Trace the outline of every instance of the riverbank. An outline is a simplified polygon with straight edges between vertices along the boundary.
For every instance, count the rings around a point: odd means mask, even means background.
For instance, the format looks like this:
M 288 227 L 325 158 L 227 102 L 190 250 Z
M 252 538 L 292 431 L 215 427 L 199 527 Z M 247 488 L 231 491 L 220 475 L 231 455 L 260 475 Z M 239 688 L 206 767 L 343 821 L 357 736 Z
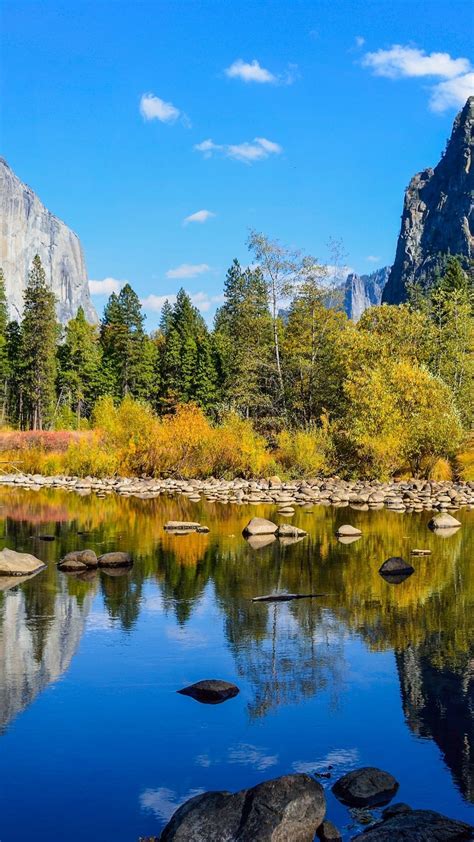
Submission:
M 58 488 L 84 495 L 94 494 L 99 498 L 112 494 L 143 499 L 151 499 L 164 495 L 182 495 L 192 501 L 198 502 L 203 498 L 209 501 L 242 505 L 263 504 L 275 504 L 288 509 L 295 505 L 309 508 L 316 505 L 348 506 L 360 510 L 387 508 L 398 512 L 423 511 L 454 511 L 461 508 L 474 508 L 474 482 L 434 481 L 415 479 L 389 482 L 373 481 L 346 481 L 337 477 L 285 482 L 276 477 L 262 480 L 247 480 L 239 478 L 228 480 L 212 478 L 204 480 L 131 478 L 115 477 L 110 478 L 49 476 L 16 473 L 0 475 L 0 484 L 36 490 L 43 488 Z

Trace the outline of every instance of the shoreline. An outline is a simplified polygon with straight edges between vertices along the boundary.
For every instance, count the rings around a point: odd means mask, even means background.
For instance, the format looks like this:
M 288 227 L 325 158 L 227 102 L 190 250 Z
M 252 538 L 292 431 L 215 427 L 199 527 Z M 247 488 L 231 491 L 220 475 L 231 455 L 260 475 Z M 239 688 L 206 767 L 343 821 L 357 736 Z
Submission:
M 46 487 L 76 492 L 83 497 L 93 493 L 100 499 L 112 494 L 140 499 L 155 499 L 162 495 L 187 497 L 191 502 L 207 501 L 243 505 L 272 505 L 297 506 L 307 510 L 315 505 L 329 505 L 339 508 L 349 506 L 357 510 L 375 510 L 385 508 L 400 512 L 423 511 L 455 511 L 462 508 L 474 509 L 474 481 L 437 481 L 414 479 L 397 481 L 343 480 L 337 477 L 306 480 L 282 481 L 277 477 L 255 480 L 236 478 L 232 480 L 222 480 L 211 478 L 204 480 L 194 479 L 106 478 L 33 475 L 16 473 L 0 475 L 0 485 L 18 487 L 36 491 Z

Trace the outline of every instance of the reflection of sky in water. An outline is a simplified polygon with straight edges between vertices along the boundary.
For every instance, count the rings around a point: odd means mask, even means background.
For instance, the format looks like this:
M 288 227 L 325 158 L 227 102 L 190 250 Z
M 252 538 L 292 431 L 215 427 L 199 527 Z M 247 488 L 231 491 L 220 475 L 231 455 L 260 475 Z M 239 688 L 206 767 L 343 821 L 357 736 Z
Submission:
M 19 815 L 22 835 L 42 842 L 127 841 L 158 833 L 177 806 L 196 793 L 212 789 L 238 790 L 285 772 L 331 773 L 331 779 L 321 778 L 329 799 L 328 815 L 350 835 L 351 816 L 330 794 L 333 778 L 359 765 L 381 765 L 402 782 L 397 799 L 473 820 L 472 728 L 473 587 L 468 568 L 472 557 L 474 513 L 461 513 L 465 525 L 458 535 L 441 541 L 426 529 L 427 515 L 399 517 L 390 512 L 356 512 L 319 507 L 311 516 L 297 510 L 294 521 L 311 532 L 306 540 L 289 548 L 273 545 L 254 552 L 239 535 L 252 514 L 272 514 L 269 509 L 211 506 L 205 512 L 185 499 L 145 501 L 112 498 L 102 501 L 51 492 L 2 491 L 5 545 L 30 547 L 37 530 L 57 534 L 55 543 L 34 542 L 34 551 L 49 563 L 46 572 L 0 596 L 0 711 L 3 730 L 0 746 L 2 842 L 17 842 Z M 66 550 L 102 545 L 131 551 L 136 559 L 133 571 L 122 577 L 99 575 L 89 582 L 58 574 L 54 563 Z M 175 693 L 179 688 L 208 676 L 237 682 L 241 694 L 223 705 L 205 706 Z M 415 560 L 416 573 L 399 588 L 384 583 L 376 570 L 390 554 L 408 555 L 410 546 L 428 546 L 433 556 Z M 170 518 L 206 520 L 212 533 L 180 539 L 163 533 L 162 523 Z M 251 597 L 277 589 L 328 594 L 324 599 L 269 605 L 251 603 Z M 337 523 L 361 525 L 363 538 L 351 546 L 342 546 L 333 538 Z M 88 529 L 91 534 L 80 539 L 77 529 Z

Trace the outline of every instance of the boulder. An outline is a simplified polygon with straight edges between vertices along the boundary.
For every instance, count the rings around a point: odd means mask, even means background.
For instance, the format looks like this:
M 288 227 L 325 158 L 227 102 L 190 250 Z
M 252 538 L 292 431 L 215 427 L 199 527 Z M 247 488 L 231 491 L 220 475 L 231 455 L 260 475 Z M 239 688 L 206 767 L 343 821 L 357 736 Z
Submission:
M 264 782 L 252 788 L 232 794 L 228 792 L 209 792 L 195 796 L 178 809 L 162 832 L 160 842 L 219 842 L 237 840 L 243 842 L 311 842 L 325 815 L 325 796 L 321 785 L 307 774 L 292 774 Z
M 442 529 L 451 529 L 456 528 L 461 526 L 461 523 L 455 518 L 451 515 L 447 513 L 442 513 L 435 516 L 430 520 L 428 524 L 429 528 L 433 530 Z
M 258 517 L 252 518 L 244 529 L 242 535 L 247 536 L 274 535 L 278 530 L 278 525 L 269 520 Z
M 96 554 L 93 550 L 88 549 L 80 551 L 73 551 L 66 554 L 60 561 L 58 565 L 59 569 L 67 571 L 75 571 L 79 568 L 96 568 L 98 565 L 98 560 Z
M 349 524 L 344 524 L 339 527 L 336 532 L 336 536 L 350 537 L 361 536 L 362 534 L 361 530 L 358 529 Z
M 382 819 L 385 820 L 393 817 L 397 815 L 405 813 L 411 811 L 411 807 L 405 803 L 401 802 L 398 802 L 385 808 L 382 812 Z
M 389 773 L 374 767 L 363 767 L 363 768 L 349 772 L 337 781 L 332 788 L 334 795 L 343 803 L 353 807 L 371 807 L 387 804 L 397 792 L 399 785 L 395 778 Z
M 180 694 L 190 696 L 201 703 L 208 704 L 219 704 L 238 695 L 239 689 L 236 685 L 226 681 L 213 679 L 202 680 L 177 691 Z
M 403 580 L 414 573 L 414 568 L 401 557 L 391 557 L 382 564 L 378 571 L 380 575 L 390 582 L 401 577 Z
M 109 552 L 98 557 L 98 565 L 101 567 L 122 567 L 131 566 L 133 562 L 129 554 L 124 552 Z
M 461 840 L 469 840 L 474 838 L 474 827 L 458 820 L 452 819 L 430 810 L 410 810 L 396 814 L 390 818 L 369 828 L 354 838 L 363 842 L 427 842 L 431 840 L 435 842 L 461 842 Z
M 329 820 L 325 820 L 320 826 L 317 831 L 317 838 L 322 842 L 342 842 L 342 837 L 341 833 L 337 827 Z
M 294 526 L 290 524 L 280 524 L 278 528 L 277 534 L 279 538 L 286 537 L 294 538 L 299 537 L 303 537 L 307 535 L 306 531 L 298 527 Z
M 8 548 L 4 548 L 0 553 L 0 576 L 27 576 L 38 572 L 47 566 L 41 560 L 30 554 L 26 553 L 17 552 Z

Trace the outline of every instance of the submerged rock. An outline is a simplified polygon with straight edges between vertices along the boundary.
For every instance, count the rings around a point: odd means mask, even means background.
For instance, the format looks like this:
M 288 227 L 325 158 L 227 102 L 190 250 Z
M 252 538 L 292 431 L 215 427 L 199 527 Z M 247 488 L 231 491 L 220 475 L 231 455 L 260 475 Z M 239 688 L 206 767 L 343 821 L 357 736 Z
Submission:
M 280 524 L 278 528 L 277 534 L 279 538 L 286 537 L 295 538 L 300 537 L 304 537 L 308 534 L 305 530 L 290 524 Z
M 226 681 L 213 679 L 202 680 L 177 691 L 180 694 L 189 696 L 202 703 L 207 704 L 219 704 L 238 695 L 240 689 L 234 684 Z
M 317 831 L 317 838 L 322 842 L 342 842 L 342 836 L 338 828 L 329 820 L 325 820 L 320 826 Z
M 179 532 L 186 531 L 194 531 L 198 530 L 202 525 L 198 522 L 174 521 L 169 521 L 164 525 L 164 529 L 168 531 L 175 531 Z
M 38 572 L 47 566 L 41 560 L 30 554 L 26 553 L 17 552 L 8 548 L 4 548 L 0 553 L 0 576 L 27 576 Z
M 80 551 L 73 551 L 66 554 L 60 561 L 58 565 L 59 569 L 66 571 L 72 571 L 74 572 L 86 568 L 97 568 L 98 564 L 98 560 L 96 554 L 93 550 L 87 549 Z
M 337 781 L 332 788 L 333 794 L 343 803 L 355 807 L 371 807 L 386 804 L 390 801 L 398 790 L 399 784 L 391 774 L 375 767 L 363 767 L 363 768 L 349 772 Z
M 218 842 L 238 840 L 246 842 L 313 842 L 314 836 L 324 818 L 326 806 L 324 792 L 320 784 L 307 774 L 292 774 L 264 782 L 252 788 L 232 794 L 228 792 L 209 792 L 196 796 L 188 801 L 177 810 L 160 835 L 161 842 Z
M 252 598 L 252 602 L 275 602 L 282 601 L 280 602 L 288 601 L 325 596 L 325 594 L 311 593 L 305 594 L 283 593 L 275 593 L 273 594 L 263 595 Z
M 247 536 L 274 535 L 278 530 L 278 526 L 271 521 L 260 517 L 253 517 L 244 529 L 242 535 Z
M 474 838 L 474 827 L 463 822 L 449 818 L 431 810 L 408 810 L 397 814 L 390 818 L 373 826 L 354 838 L 363 842 L 429 842 L 461 842 L 461 840 L 469 840 Z
M 382 816 L 383 820 L 391 818 L 397 815 L 403 814 L 411 811 L 411 807 L 405 803 L 399 802 L 385 808 L 382 812 Z
M 461 523 L 455 518 L 451 515 L 447 513 L 442 513 L 435 516 L 430 520 L 428 524 L 429 528 L 433 530 L 442 529 L 451 529 L 456 528 L 461 526 Z

